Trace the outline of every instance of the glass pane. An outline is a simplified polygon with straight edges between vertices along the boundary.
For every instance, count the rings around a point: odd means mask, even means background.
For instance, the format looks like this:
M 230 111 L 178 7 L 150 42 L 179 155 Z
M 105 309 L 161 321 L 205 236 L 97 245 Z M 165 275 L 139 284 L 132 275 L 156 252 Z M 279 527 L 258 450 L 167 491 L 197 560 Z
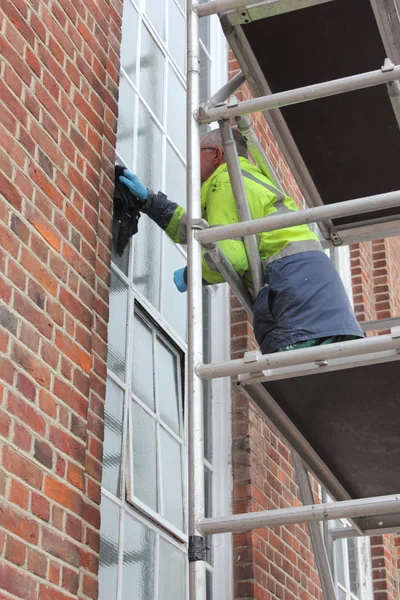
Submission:
M 135 235 L 133 269 L 133 282 L 137 291 L 141 293 L 157 309 L 159 308 L 161 256 L 161 229 L 145 215 L 140 219 L 139 226 L 139 232 Z
M 356 538 L 349 538 L 347 541 L 348 555 L 349 571 L 350 587 L 350 591 L 357 596 L 361 595 L 360 594 L 360 574 L 358 564 L 358 546 Z
M 207 570 L 206 573 L 206 600 L 213 600 L 213 592 L 212 588 L 213 582 L 213 576 L 211 572 Z
M 204 473 L 205 495 L 205 517 L 213 517 L 212 500 L 212 472 L 205 466 Z M 207 549 L 206 554 L 206 560 L 209 564 L 213 564 L 213 536 L 206 536 L 206 545 Z
M 149 19 L 150 20 L 160 36 L 160 37 L 164 39 L 164 24 L 165 4 L 165 0 L 146 0 L 146 13 Z
M 186 168 L 170 145 L 167 142 L 166 171 L 166 175 L 165 192 L 168 197 L 175 202 L 186 208 L 187 204 L 186 197 Z
M 115 600 L 117 592 L 118 556 L 119 534 L 119 510 L 117 505 L 107 498 L 102 495 L 100 507 L 101 511 L 100 548 L 99 581 L 99 600 Z
M 210 17 L 206 17 L 201 19 L 200 18 L 199 27 L 200 39 L 208 50 L 210 50 Z
M 186 4 L 185 0 L 177 0 L 177 2 L 184 13 L 186 13 Z
M 186 108 L 186 92 L 172 68 L 169 65 L 168 72 L 167 124 L 167 131 L 173 141 L 184 157 L 186 156 L 186 120 L 184 117 Z
M 347 596 L 345 592 L 340 588 L 338 588 L 338 600 L 347 600 Z
M 186 341 L 187 329 L 187 293 L 182 293 L 177 290 L 174 281 L 174 272 L 179 269 L 186 267 L 187 261 L 183 254 L 169 238 L 165 238 L 164 255 L 163 296 L 163 314 L 166 320 L 181 338 Z
M 136 77 L 135 77 L 137 53 L 136 47 L 137 37 L 137 26 L 138 20 L 137 13 L 132 4 L 129 0 L 125 0 L 124 5 L 122 27 L 121 54 L 121 66 L 126 72 L 129 77 L 135 82 Z
M 177 366 L 177 356 L 172 352 L 157 338 L 156 345 L 156 365 L 157 387 L 157 394 L 160 418 L 179 435 L 180 433 L 180 417 L 181 408 L 179 404 L 179 388 Z
M 135 93 L 125 77 L 121 74 L 120 78 L 119 93 L 119 110 L 116 145 L 116 150 L 119 155 L 128 168 L 132 169 L 133 145 L 134 111 Z
M 112 380 L 108 379 L 107 382 L 105 408 L 105 423 L 104 446 L 102 485 L 115 495 L 119 495 L 119 485 L 122 437 L 123 407 L 123 390 L 115 384 Z
M 211 64 L 209 59 L 206 55 L 203 49 L 200 46 L 200 101 L 202 102 L 208 99 L 210 95 L 210 78 Z
M 204 422 L 204 453 L 206 460 L 212 463 L 212 380 L 203 380 L 203 404 L 204 410 L 203 414 Z M 211 350 L 211 296 L 209 290 L 207 288 L 203 288 L 203 358 L 205 363 L 212 363 Z
M 135 314 L 133 331 L 132 384 L 133 391 L 141 401 L 154 411 L 154 388 L 153 345 L 152 330 Z
M 136 173 L 141 179 L 145 185 L 153 190 L 158 191 L 161 186 L 162 139 L 161 132 L 142 103 L 139 103 L 139 116 L 138 127 L 137 150 Z M 142 223 L 142 219 L 139 223 L 139 233 Z
M 343 542 L 342 540 L 338 540 L 334 542 L 335 554 L 335 565 L 336 577 L 338 582 L 345 586 L 345 572 L 344 561 Z
M 112 231 L 113 239 L 111 260 L 126 276 L 128 272 L 129 254 L 130 243 L 127 245 L 121 257 L 117 254 L 116 249 L 116 245 L 119 228 L 119 222 L 114 216 L 113 220 Z
M 145 26 L 142 26 L 142 45 L 140 63 L 140 82 L 139 86 L 142 95 L 159 120 L 162 121 L 162 112 L 164 92 L 163 86 L 164 78 L 164 56 Z
M 182 466 L 181 445 L 169 434 L 161 427 L 160 430 L 160 436 L 162 475 L 163 501 L 164 505 L 164 516 L 174 525 L 181 530 L 183 530 L 183 496 L 182 473 Z
M 178 66 L 182 72 L 185 72 L 186 52 L 186 34 L 185 19 L 176 4 L 174 0 L 169 0 L 168 29 L 168 45 L 170 53 L 175 60 Z
M 134 495 L 152 509 L 157 510 L 157 476 L 156 453 L 156 431 L 155 420 L 149 415 L 139 406 L 133 401 L 132 406 L 133 451 Z
M 184 600 L 186 597 L 186 565 L 187 559 L 186 555 L 181 552 L 161 537 L 160 542 L 160 561 L 159 584 L 159 600 Z
M 108 368 L 123 379 L 125 376 L 125 355 L 126 339 L 127 317 L 127 304 L 128 300 L 127 291 L 127 286 L 113 273 L 111 273 L 110 298 L 109 321 L 110 325 L 108 331 Z
M 154 595 L 155 553 L 155 534 L 146 527 L 135 520 L 126 515 L 124 525 L 124 542 L 123 565 L 123 589 L 122 598 L 136 600 L 153 600 Z

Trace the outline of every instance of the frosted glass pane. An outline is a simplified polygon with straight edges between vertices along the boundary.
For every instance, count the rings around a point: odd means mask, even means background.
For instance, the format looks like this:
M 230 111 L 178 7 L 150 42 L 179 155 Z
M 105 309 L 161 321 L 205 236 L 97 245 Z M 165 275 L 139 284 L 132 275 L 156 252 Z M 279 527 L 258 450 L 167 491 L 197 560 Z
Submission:
M 181 445 L 168 433 L 161 427 L 160 432 L 162 480 L 162 489 L 164 508 L 164 516 L 174 525 L 181 530 L 183 530 L 183 496 L 182 473 L 182 468 Z
M 101 511 L 100 546 L 99 573 L 99 600 L 115 600 L 117 593 L 118 550 L 119 542 L 119 510 L 117 505 L 107 498 L 102 495 L 100 507 Z
M 128 299 L 127 292 L 127 286 L 113 273 L 111 273 L 110 300 L 108 338 L 108 368 L 123 379 L 125 378 L 125 354 L 126 340 L 127 318 L 127 303 Z
M 347 540 L 348 556 L 349 575 L 350 583 L 350 591 L 357 596 L 359 596 L 361 591 L 360 588 L 360 573 L 358 565 L 358 542 L 357 538 L 350 538 Z
M 166 320 L 182 339 L 186 341 L 187 333 L 187 293 L 182 293 L 177 290 L 174 281 L 174 274 L 175 270 L 186 267 L 187 262 L 185 258 L 176 246 L 171 240 L 166 238 L 165 240 L 164 253 L 165 258 L 164 263 L 163 288 L 163 314 Z
M 338 600 L 347 600 L 347 596 L 345 592 L 342 589 L 338 588 Z
M 213 589 L 212 591 L 213 583 L 213 576 L 211 572 L 207 570 L 206 573 L 206 600 L 213 600 Z
M 170 52 L 182 72 L 185 72 L 186 52 L 186 34 L 185 19 L 174 0 L 169 0 L 168 29 L 168 44 Z
M 133 453 L 134 489 L 134 495 L 152 509 L 157 510 L 157 477 L 156 454 L 156 433 L 155 420 L 149 415 L 139 406 L 134 401 L 132 404 Z
M 205 517 L 213 517 L 212 498 L 212 473 L 206 466 L 204 469 L 205 499 Z M 206 560 L 209 564 L 213 564 L 213 536 L 206 536 L 206 545 L 207 549 L 206 554 Z
M 167 142 L 166 171 L 166 176 L 165 193 L 172 201 L 176 202 L 185 208 L 187 207 L 186 190 L 186 168 L 170 145 Z
M 151 119 L 150 114 L 141 102 L 139 105 L 139 119 L 138 124 L 136 173 L 141 179 L 145 185 L 153 190 L 158 191 L 161 185 L 162 138 L 161 132 L 153 120 Z M 142 224 L 142 219 L 139 223 L 139 231 Z
M 115 384 L 112 380 L 108 379 L 107 382 L 105 408 L 105 424 L 104 447 L 102 485 L 115 495 L 119 495 L 119 485 L 122 437 L 123 409 L 123 390 Z
M 177 365 L 177 358 L 161 341 L 157 339 L 156 346 L 156 366 L 157 388 L 157 394 L 160 418 L 179 435 L 180 431 L 179 415 L 181 411 L 179 404 L 179 395 Z
M 143 294 L 155 308 L 159 308 L 160 281 L 161 241 L 161 229 L 145 215 L 140 218 L 139 231 L 135 236 L 133 266 L 133 282 L 137 291 Z
M 116 218 L 113 218 L 113 226 L 112 233 L 113 237 L 112 250 L 112 256 L 111 254 L 112 261 L 124 274 L 128 274 L 129 252 L 130 243 L 127 245 L 123 253 L 122 257 L 119 256 L 116 251 L 116 245 L 119 228 L 119 223 Z
M 137 28 L 138 20 L 137 13 L 132 4 L 129 0 L 125 0 L 124 5 L 122 24 L 121 57 L 121 67 L 123 67 L 129 77 L 135 82 L 135 77 L 137 54 Z
M 210 79 L 211 65 L 210 61 L 201 47 L 200 50 L 200 101 L 202 102 L 208 99 L 210 95 Z
M 159 584 L 159 600 L 185 600 L 186 596 L 186 567 L 187 559 L 186 555 L 181 552 L 161 537 L 160 542 L 160 561 Z
M 116 150 L 128 168 L 132 169 L 133 145 L 134 110 L 135 94 L 131 86 L 123 75 L 120 76 L 119 95 L 119 111 L 117 131 Z
M 138 316 L 135 315 L 133 333 L 133 341 L 132 386 L 133 391 L 139 398 L 143 402 L 154 411 L 154 378 L 153 355 L 152 348 L 153 344 L 151 331 Z
M 155 543 L 155 534 L 143 525 L 126 515 L 124 523 L 124 542 L 123 565 L 123 589 L 122 598 L 132 600 L 153 600 L 154 595 Z
M 204 454 L 206 459 L 212 464 L 212 389 L 212 384 L 211 380 L 203 380 L 202 384 L 203 388 L 203 408 L 204 430 Z M 212 363 L 211 350 L 211 337 L 212 333 L 211 328 L 211 298 L 209 290 L 203 286 L 203 359 L 205 363 Z
M 164 74 L 164 56 L 144 25 L 142 28 L 142 42 L 140 62 L 140 81 L 139 85 L 141 93 L 159 120 L 162 120 L 162 112 L 164 92 L 163 88 Z
M 335 563 L 336 577 L 338 582 L 345 586 L 345 573 L 344 562 L 343 541 L 338 539 L 334 544 Z
M 210 50 L 210 17 L 208 17 L 200 19 L 199 26 L 200 39 L 208 50 Z
M 146 0 L 146 13 L 155 28 L 160 36 L 160 37 L 164 39 L 164 24 L 165 4 L 165 0 Z
M 184 157 L 186 157 L 186 120 L 185 116 L 186 104 L 186 93 L 183 87 L 172 68 L 168 67 L 168 88 L 167 111 L 167 131 L 173 141 Z

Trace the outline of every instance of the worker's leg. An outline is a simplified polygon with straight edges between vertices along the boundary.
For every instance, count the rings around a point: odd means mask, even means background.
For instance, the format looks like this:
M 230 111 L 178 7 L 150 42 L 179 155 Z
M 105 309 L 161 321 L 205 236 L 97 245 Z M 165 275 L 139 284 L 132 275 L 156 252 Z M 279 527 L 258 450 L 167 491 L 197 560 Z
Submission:
M 359 339 L 358 336 L 344 335 L 339 335 L 337 336 L 333 336 L 304 341 L 298 343 L 283 347 L 278 349 L 277 352 L 280 352 L 292 350 L 317 346 L 322 345 L 334 343 L 347 341 L 355 339 Z

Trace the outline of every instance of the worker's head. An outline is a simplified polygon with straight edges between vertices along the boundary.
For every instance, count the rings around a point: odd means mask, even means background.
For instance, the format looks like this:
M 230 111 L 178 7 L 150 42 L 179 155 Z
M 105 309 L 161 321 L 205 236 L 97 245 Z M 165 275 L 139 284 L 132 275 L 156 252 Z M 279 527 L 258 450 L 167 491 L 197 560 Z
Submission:
M 221 134 L 219 129 L 215 129 L 205 134 L 202 138 L 200 144 L 201 183 L 204 183 L 225 160 L 222 142 Z M 233 137 L 236 144 L 238 155 L 243 157 L 248 158 L 248 153 L 246 141 L 237 129 L 232 129 Z

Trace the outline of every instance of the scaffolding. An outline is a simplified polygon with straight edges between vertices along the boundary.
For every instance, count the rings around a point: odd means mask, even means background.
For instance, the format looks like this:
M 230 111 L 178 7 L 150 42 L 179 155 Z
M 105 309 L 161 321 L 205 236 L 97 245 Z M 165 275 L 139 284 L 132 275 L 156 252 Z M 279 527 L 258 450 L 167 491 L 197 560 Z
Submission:
M 400 235 L 400 176 L 397 164 L 400 153 L 400 18 L 397 0 L 271 0 L 250 3 L 243 0 L 217 0 L 201 4 L 187 0 L 188 49 L 187 74 L 188 252 L 188 292 L 189 498 L 189 600 L 206 600 L 205 557 L 205 536 L 225 532 L 234 532 L 307 522 L 325 600 L 337 599 L 332 573 L 320 525 L 332 519 L 349 518 L 351 526 L 329 530 L 330 540 L 400 531 L 400 491 L 398 487 L 400 456 L 395 429 L 400 419 L 397 362 L 400 358 L 400 317 L 362 323 L 363 331 L 390 329 L 389 334 L 329 345 L 268 355 L 248 351 L 243 358 L 220 364 L 202 364 L 202 281 L 201 256 L 202 244 L 248 313 L 252 314 L 252 297 L 218 246 L 218 241 L 243 237 L 252 276 L 254 297 L 263 284 L 256 234 L 301 224 L 317 223 L 324 248 Z M 303 506 L 214 518 L 204 518 L 202 380 L 233 375 L 242 391 L 289 443 Z M 276 174 L 245 115 L 262 111 L 301 189 L 308 208 L 252 221 L 229 120 L 235 119 L 260 170 L 281 190 Z M 228 170 L 241 222 L 227 226 L 208 228 L 202 218 L 200 202 L 200 124 L 218 121 Z M 200 107 L 199 92 L 199 19 L 216 13 L 242 71 Z M 360 135 L 359 148 L 366 181 L 348 176 L 343 161 L 324 179 L 319 176 L 313 132 L 313 118 L 321 140 L 327 141 L 324 113 L 339 125 L 351 106 L 354 123 L 349 124 L 354 145 Z M 349 43 L 361 46 L 361 51 L 331 57 L 326 30 L 319 65 L 326 59 L 326 72 L 335 74 L 331 81 L 312 79 L 318 64 L 303 57 L 312 55 L 311 39 L 318 45 L 319 30 L 328 22 L 333 31 L 340 26 L 341 15 L 354 31 Z M 275 47 L 282 28 L 288 26 L 293 36 L 299 28 L 298 42 L 306 47 L 297 64 L 297 80 L 312 82 L 288 90 L 291 75 L 290 54 Z M 371 158 L 364 146 L 365 133 L 361 124 L 376 112 L 379 152 Z M 349 461 L 348 431 L 326 429 L 336 418 L 347 418 L 365 456 L 356 454 Z M 310 473 L 334 501 L 314 505 Z M 255 98 L 239 102 L 233 95 L 246 80 Z M 342 195 L 332 182 L 342 168 L 347 189 Z M 337 405 L 328 409 L 322 399 L 330 389 L 335 389 Z M 368 183 L 372 195 L 347 195 L 353 190 L 365 190 Z M 381 174 L 380 183 L 369 175 L 370 164 Z M 378 440 L 372 457 L 361 438 L 366 436 L 369 447 Z M 340 137 L 347 127 L 337 129 L 338 145 L 349 143 Z M 298 125 L 300 118 L 311 128 L 311 135 Z M 360 73 L 353 70 L 370 63 L 375 66 Z M 352 104 L 334 101 L 336 97 L 347 97 Z M 368 53 L 362 43 L 367 31 Z M 362 393 L 365 411 L 357 402 Z M 385 397 L 386 405 L 382 412 L 381 397 Z M 357 106 L 363 118 L 355 118 Z M 292 28 L 295 19 L 302 27 Z M 323 103 L 320 113 L 317 102 Z

